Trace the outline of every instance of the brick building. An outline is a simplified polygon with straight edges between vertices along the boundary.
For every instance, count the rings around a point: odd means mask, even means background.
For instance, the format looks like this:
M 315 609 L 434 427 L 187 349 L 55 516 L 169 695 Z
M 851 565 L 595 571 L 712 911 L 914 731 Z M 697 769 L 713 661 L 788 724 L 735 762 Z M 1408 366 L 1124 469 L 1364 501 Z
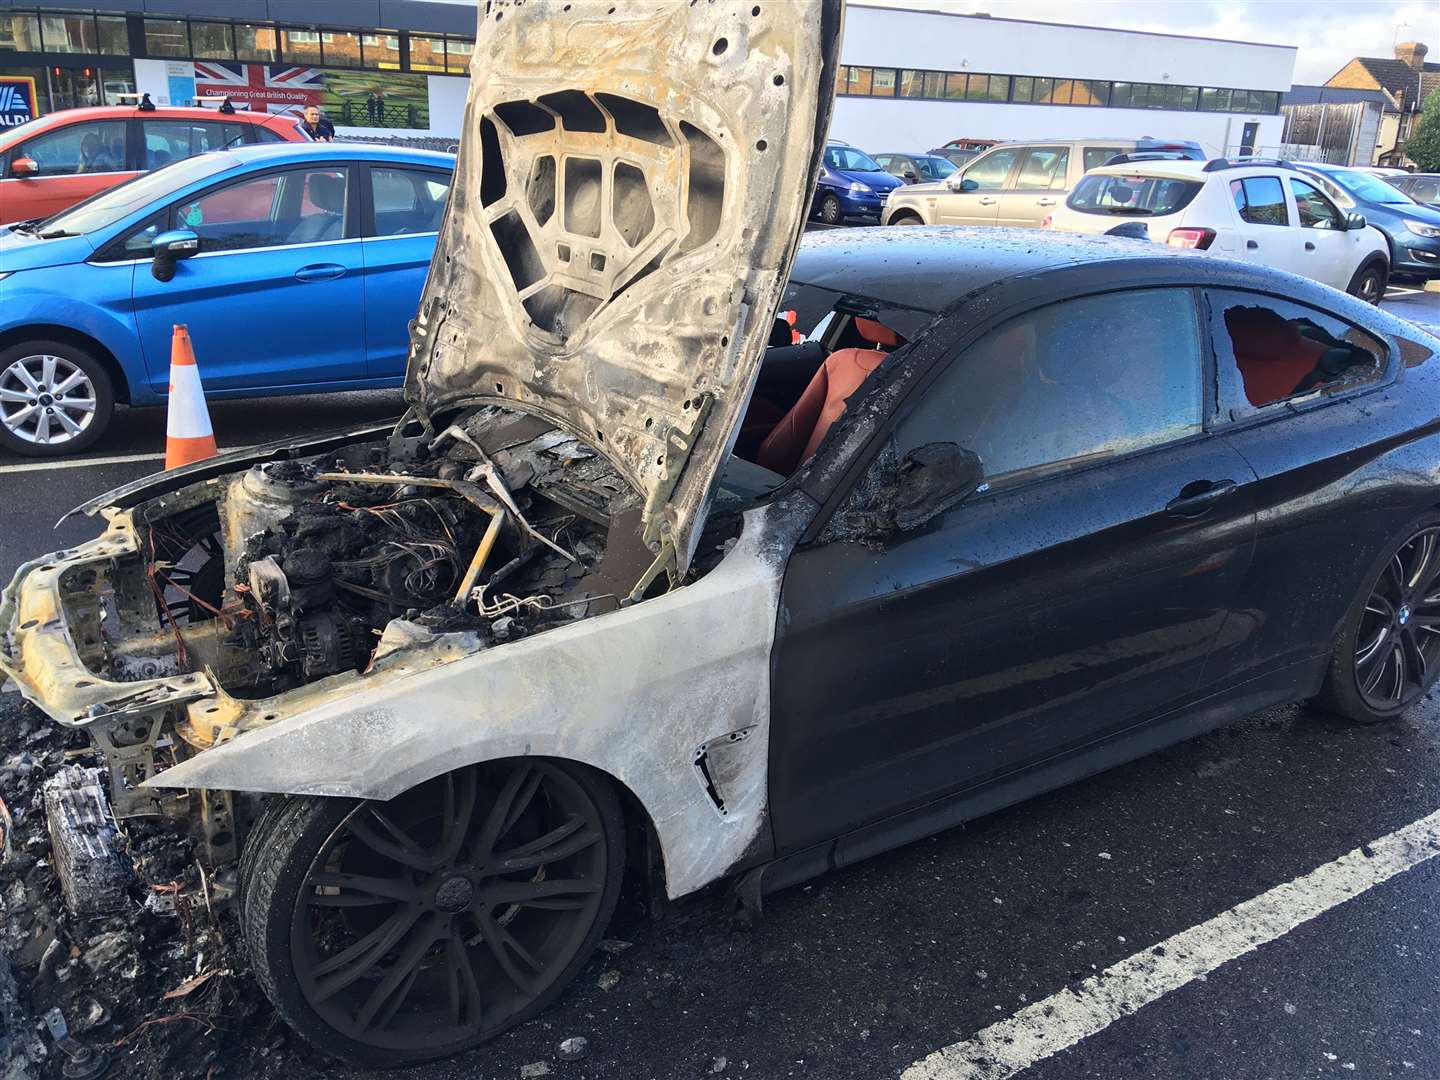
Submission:
M 1395 45 L 1394 58 L 1356 57 L 1342 67 L 1325 85 L 1331 87 L 1382 91 L 1388 99 L 1378 130 L 1374 165 L 1411 165 L 1403 148 L 1416 124 L 1426 98 L 1440 86 L 1440 63 L 1427 62 L 1428 46 L 1419 42 L 1407 42 Z

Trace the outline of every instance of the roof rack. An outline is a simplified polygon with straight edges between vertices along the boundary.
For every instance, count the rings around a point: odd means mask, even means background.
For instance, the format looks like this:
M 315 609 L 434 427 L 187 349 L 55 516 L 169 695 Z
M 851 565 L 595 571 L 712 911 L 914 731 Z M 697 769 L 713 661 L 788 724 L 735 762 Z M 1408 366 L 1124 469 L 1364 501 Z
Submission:
M 218 107 L 218 111 L 223 114 L 232 114 L 236 112 L 230 97 L 226 95 L 201 95 L 191 99 L 191 106 L 202 108 L 213 105 Z
M 1286 159 L 1255 157 L 1244 157 L 1229 159 L 1221 157 L 1210 160 L 1205 165 L 1202 171 L 1209 173 L 1223 170 L 1256 166 L 1274 167 L 1298 170 L 1296 164 Z
M 1123 152 L 1112 156 L 1104 162 L 1105 166 L 1125 164 L 1135 162 L 1160 161 L 1191 161 L 1196 160 L 1192 154 L 1182 150 Z
M 155 106 L 148 92 L 141 93 L 133 92 L 122 92 L 112 95 L 118 99 L 122 105 L 130 102 L 141 111 L 149 112 L 155 110 Z

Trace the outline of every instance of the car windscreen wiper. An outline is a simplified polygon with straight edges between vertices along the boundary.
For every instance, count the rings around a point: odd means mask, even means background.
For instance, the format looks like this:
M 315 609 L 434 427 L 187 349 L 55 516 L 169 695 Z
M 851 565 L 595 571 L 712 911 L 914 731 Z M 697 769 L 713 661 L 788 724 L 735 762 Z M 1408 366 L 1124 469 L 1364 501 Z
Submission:
M 37 218 L 24 221 L 12 223 L 9 228 L 14 231 L 30 233 L 37 233 L 37 226 L 45 219 Z
M 1114 206 L 1106 208 L 1106 212 L 1117 215 L 1138 216 L 1152 216 L 1152 211 L 1148 209 L 1137 207 Z
M 56 229 L 36 234 L 42 239 L 51 239 L 77 236 L 81 234 L 62 229 Z

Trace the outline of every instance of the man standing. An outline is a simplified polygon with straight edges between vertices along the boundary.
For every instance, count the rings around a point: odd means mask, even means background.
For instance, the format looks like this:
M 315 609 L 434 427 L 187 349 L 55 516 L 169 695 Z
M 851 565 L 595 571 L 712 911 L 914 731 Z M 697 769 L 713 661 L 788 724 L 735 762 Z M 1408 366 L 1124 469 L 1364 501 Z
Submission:
M 327 119 L 323 118 L 317 105 L 307 105 L 304 110 L 304 119 L 299 128 L 314 141 L 333 141 L 335 133 L 335 127 Z

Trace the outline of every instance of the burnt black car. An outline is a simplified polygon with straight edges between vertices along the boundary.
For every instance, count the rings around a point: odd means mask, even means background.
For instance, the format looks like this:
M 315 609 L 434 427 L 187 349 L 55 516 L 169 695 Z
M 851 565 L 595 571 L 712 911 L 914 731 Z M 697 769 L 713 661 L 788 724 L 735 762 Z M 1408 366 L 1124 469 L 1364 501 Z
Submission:
M 324 1051 L 372 1066 L 412 1063 L 465 1049 L 538 1013 L 582 970 L 621 898 L 627 865 L 676 898 L 729 878 L 745 900 L 937 831 L 1278 703 L 1307 700 L 1362 723 L 1398 717 L 1440 675 L 1440 341 L 1371 306 L 1296 276 L 1124 239 L 990 228 L 837 229 L 799 239 L 824 144 L 840 32 L 836 6 L 756 6 L 747 49 L 732 49 L 734 14 L 717 5 L 644 7 L 691 49 L 627 51 L 664 67 L 667 114 L 628 96 L 632 74 L 595 48 L 591 87 L 529 97 L 553 50 L 554 5 L 509 6 L 482 24 L 467 148 L 447 215 L 412 336 L 406 415 L 395 425 L 249 448 L 127 484 L 85 505 L 108 520 L 98 538 L 26 563 L 0 597 L 0 668 L 28 699 L 102 750 L 115 818 L 165 815 L 193 828 L 205 863 L 233 866 L 245 941 L 258 981 L 284 1019 Z M 745 125 L 742 138 L 706 134 L 716 100 Z M 583 27 L 629 46 L 642 22 Z

